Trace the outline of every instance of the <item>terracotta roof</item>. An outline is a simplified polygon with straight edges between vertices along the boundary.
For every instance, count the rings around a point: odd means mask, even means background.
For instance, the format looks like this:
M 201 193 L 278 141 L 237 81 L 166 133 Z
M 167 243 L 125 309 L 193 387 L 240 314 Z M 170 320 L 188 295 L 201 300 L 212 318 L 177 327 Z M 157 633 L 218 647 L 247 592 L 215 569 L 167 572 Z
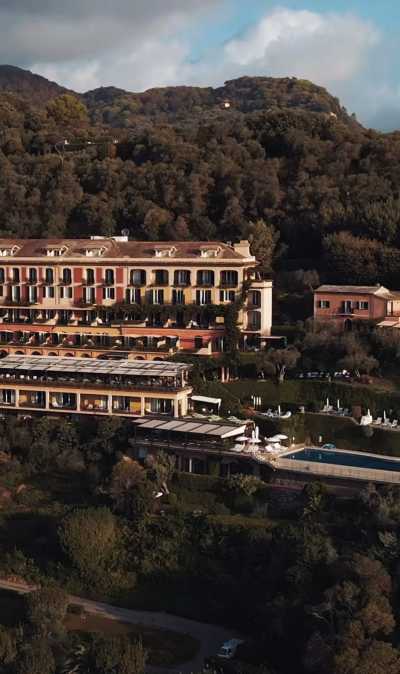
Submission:
M 392 296 L 396 295 L 390 291 L 382 285 L 368 286 L 344 285 L 322 285 L 314 291 L 317 293 L 336 293 L 357 294 L 361 294 L 374 295 L 381 296 L 387 298 L 392 295 Z
M 15 252 L 9 257 L 16 258 L 28 258 L 46 256 L 47 248 L 66 248 L 65 252 L 61 257 L 65 259 L 87 257 L 86 249 L 105 249 L 101 256 L 93 256 L 93 260 L 107 258 L 160 259 L 195 259 L 208 260 L 210 264 L 212 260 L 239 260 L 249 259 L 234 249 L 234 247 L 222 242 L 208 241 L 167 241 L 152 242 L 142 241 L 119 241 L 112 238 L 85 239 L 0 239 L 0 250 L 16 247 Z M 164 250 L 169 247 L 174 249 L 171 256 L 156 258 L 155 253 L 156 249 Z M 216 256 L 206 257 L 201 258 L 201 250 L 207 248 L 213 251 L 219 249 Z

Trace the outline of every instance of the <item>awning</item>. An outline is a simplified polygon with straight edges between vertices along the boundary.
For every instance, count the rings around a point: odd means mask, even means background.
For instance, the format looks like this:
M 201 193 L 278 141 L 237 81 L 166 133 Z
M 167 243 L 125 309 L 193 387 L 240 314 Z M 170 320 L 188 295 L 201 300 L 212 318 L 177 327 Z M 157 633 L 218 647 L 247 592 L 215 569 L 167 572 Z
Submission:
M 215 398 L 198 395 L 193 395 L 192 397 L 191 395 L 191 400 L 197 402 L 202 402 L 204 403 L 218 405 L 218 408 L 221 404 L 222 400 L 221 398 Z
M 377 327 L 393 327 L 400 328 L 400 321 L 398 320 L 384 320 L 377 324 Z
M 176 420 L 150 419 L 142 418 L 135 421 L 141 428 L 160 431 L 167 431 L 171 430 L 175 433 L 190 433 L 195 435 L 210 436 L 214 439 L 218 438 L 223 439 L 243 435 L 246 429 L 247 424 L 245 423 L 241 426 L 235 426 L 222 423 L 219 424 L 215 423 L 201 422 L 187 418 L 180 420 Z
M 97 327 L 91 326 L 82 325 L 78 326 L 52 326 L 51 332 L 55 332 L 59 334 L 64 334 L 93 335 L 116 336 L 121 336 L 121 331 L 117 328 L 101 326 Z M 47 328 L 51 326 L 44 325 L 42 329 L 43 332 L 48 332 Z

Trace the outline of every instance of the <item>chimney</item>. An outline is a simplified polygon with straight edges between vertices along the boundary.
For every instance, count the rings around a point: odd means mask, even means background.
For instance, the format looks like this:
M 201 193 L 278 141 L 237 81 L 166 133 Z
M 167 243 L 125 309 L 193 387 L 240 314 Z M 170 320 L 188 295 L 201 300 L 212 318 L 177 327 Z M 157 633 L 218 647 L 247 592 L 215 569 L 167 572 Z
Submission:
M 247 240 L 242 240 L 238 243 L 234 243 L 234 251 L 238 253 L 244 257 L 249 257 L 251 256 L 250 249 L 250 242 Z

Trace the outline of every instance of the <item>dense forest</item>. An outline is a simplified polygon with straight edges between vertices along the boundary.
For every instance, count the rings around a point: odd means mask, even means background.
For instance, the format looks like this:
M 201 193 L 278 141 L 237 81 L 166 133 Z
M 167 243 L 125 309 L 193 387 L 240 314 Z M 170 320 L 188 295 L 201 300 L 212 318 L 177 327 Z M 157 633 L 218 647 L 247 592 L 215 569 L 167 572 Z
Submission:
M 1 235 L 32 236 L 88 236 L 92 234 L 113 235 L 128 227 L 132 238 L 155 240 L 181 238 L 234 240 L 249 233 L 249 223 L 266 222 L 266 230 L 259 226 L 256 238 L 274 242 L 277 254 L 274 267 L 315 269 L 332 280 L 364 282 L 382 281 L 398 288 L 400 265 L 399 133 L 384 134 L 363 128 L 327 91 L 305 80 L 243 77 L 218 88 L 171 87 L 134 94 L 110 87 L 77 96 L 25 71 L 2 66 L 0 73 L 0 226 Z
M 319 483 L 308 484 L 303 492 L 283 498 L 254 476 L 237 474 L 227 479 L 174 473 L 172 460 L 161 452 L 142 466 L 130 458 L 129 423 L 118 419 L 86 419 L 82 422 L 42 418 L 25 422 L 10 418 L 0 422 L 2 461 L 2 517 L 0 523 L 0 574 L 41 584 L 43 589 L 28 598 L 21 610 L 6 611 L 0 595 L 0 672 L 15 674 L 144 674 L 144 658 L 140 644 L 94 637 L 68 629 L 66 592 L 110 600 L 130 606 L 162 610 L 239 629 L 245 640 L 241 653 L 241 667 L 225 670 L 239 674 L 395 674 L 400 671 L 399 632 L 399 570 L 400 496 L 398 488 L 368 486 L 345 498 L 334 498 Z M 167 482 L 170 490 L 158 507 L 152 494 Z

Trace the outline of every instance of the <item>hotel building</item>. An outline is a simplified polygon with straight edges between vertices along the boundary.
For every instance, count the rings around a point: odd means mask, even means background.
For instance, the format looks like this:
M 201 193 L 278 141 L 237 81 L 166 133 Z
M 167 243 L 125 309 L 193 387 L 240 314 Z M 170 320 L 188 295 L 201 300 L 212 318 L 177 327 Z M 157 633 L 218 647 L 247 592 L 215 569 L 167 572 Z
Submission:
M 227 329 L 225 324 L 228 307 L 240 300 L 238 323 L 241 333 L 240 348 L 263 345 L 270 334 L 272 317 L 272 282 L 263 280 L 256 273 L 256 260 L 251 254 L 248 240 L 232 245 L 215 242 L 155 242 L 129 241 L 127 237 L 94 237 L 83 240 L 45 239 L 18 240 L 0 239 L 0 354 L 111 358 L 124 358 L 148 360 L 160 359 L 180 351 L 201 355 L 211 355 L 223 352 L 226 348 Z
M 17 411 L 26 413 L 35 412 L 80 415 L 94 415 L 132 417 L 162 415 L 173 417 L 185 416 L 188 412 L 188 402 L 192 389 L 188 382 L 189 373 L 191 366 L 186 364 L 165 362 L 140 362 L 128 360 L 108 361 L 95 361 L 91 359 L 9 355 L 0 360 L 0 409 Z
M 314 293 L 314 320 L 321 322 L 328 322 L 345 329 L 350 330 L 354 323 L 366 321 L 374 323 L 379 327 L 394 328 L 400 328 L 400 293 L 386 288 L 380 284 L 373 286 L 357 286 L 323 285 L 316 289 Z

